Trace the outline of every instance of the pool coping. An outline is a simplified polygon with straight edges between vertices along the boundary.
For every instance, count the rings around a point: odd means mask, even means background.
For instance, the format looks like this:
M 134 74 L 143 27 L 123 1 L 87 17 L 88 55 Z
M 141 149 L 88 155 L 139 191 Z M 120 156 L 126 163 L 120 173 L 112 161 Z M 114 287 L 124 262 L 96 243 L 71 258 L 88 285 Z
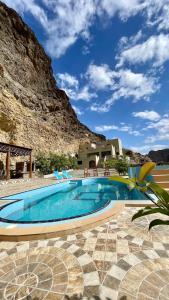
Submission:
M 103 212 L 98 215 L 92 216 L 92 215 L 88 218 L 79 220 L 75 220 L 65 223 L 46 226 L 33 227 L 35 226 L 24 228 L 20 227 L 16 228 L 10 226 L 5 228 L 0 227 L 0 241 L 9 241 L 13 242 L 33 240 L 42 239 L 46 239 L 59 237 L 75 233 L 93 228 L 97 226 L 101 225 L 110 220 L 114 217 L 117 217 L 120 212 L 126 207 L 143 207 L 147 204 L 146 202 L 142 203 L 135 202 L 131 203 L 131 202 L 123 201 L 116 204 L 108 210 Z M 154 204 L 147 203 L 152 206 L 154 206 Z
M 16 227 L 20 224 L 12 223 L 8 223 L 8 226 L 0 227 L 0 241 L 21 241 L 41 239 L 47 239 L 65 235 L 72 234 L 89 229 L 93 227 L 98 226 L 108 221 L 114 217 L 117 217 L 120 212 L 125 208 L 125 206 L 143 207 L 147 204 L 152 205 L 154 204 L 149 200 L 144 200 L 140 203 L 134 200 L 120 200 L 110 207 L 109 204 L 104 208 L 98 211 L 99 213 L 95 213 L 89 214 L 85 218 L 73 219 L 69 219 L 68 222 L 56 223 L 52 224 L 52 222 L 48 223 L 40 223 L 36 227 L 37 223 L 32 223 L 30 227 Z M 1 198 L 0 205 L 2 201 L 7 203 L 2 203 L 1 209 L 8 203 L 12 203 L 15 199 L 4 199 L 5 197 Z M 50 186 L 60 184 L 64 182 L 68 182 L 71 180 L 66 180 L 64 181 L 37 188 L 38 189 L 44 188 Z M 88 178 L 76 178 L 76 180 L 80 180 L 102 178 L 108 178 L 106 177 L 90 177 Z M 6 196 L 8 197 L 31 191 L 29 190 L 18 193 Z M 37 190 L 36 189 L 31 190 Z

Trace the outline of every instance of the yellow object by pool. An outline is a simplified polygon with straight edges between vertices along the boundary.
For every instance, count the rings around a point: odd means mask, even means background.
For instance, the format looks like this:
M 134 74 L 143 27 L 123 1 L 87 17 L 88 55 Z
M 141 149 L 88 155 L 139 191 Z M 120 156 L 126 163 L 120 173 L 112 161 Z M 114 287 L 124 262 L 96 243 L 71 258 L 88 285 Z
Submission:
M 143 182 L 147 176 L 148 175 L 149 175 L 153 168 L 154 169 L 156 165 L 154 162 L 148 162 L 144 164 L 141 168 L 138 176 L 138 180 L 139 182 Z

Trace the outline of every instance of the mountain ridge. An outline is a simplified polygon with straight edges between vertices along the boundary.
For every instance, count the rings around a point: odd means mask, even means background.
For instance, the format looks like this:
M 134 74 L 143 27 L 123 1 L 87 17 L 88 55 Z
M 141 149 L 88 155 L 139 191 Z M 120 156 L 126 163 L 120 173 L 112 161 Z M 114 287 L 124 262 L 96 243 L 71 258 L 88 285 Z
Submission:
M 152 161 L 159 163 L 161 162 L 166 163 L 164 162 L 169 162 L 169 148 L 165 148 L 167 149 L 155 150 L 157 151 L 153 150 L 149 151 L 148 155 Z

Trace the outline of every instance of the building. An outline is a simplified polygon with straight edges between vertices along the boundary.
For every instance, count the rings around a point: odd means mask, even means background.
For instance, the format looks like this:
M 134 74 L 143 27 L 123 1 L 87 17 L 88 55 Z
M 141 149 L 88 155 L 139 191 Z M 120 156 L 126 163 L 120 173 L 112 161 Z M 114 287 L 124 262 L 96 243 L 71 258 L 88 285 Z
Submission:
M 79 146 L 78 159 L 78 164 L 79 168 L 90 168 L 103 167 L 103 164 L 107 159 L 114 158 L 122 157 L 123 155 L 122 144 L 120 139 L 113 139 L 111 140 L 107 140 L 102 142 L 96 143 L 88 143 L 82 144 Z

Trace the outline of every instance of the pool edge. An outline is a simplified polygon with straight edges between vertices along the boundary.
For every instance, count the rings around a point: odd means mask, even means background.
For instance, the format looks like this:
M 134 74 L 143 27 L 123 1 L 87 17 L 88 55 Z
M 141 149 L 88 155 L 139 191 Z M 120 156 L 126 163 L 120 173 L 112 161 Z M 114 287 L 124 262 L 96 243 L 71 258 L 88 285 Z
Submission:
M 101 224 L 104 223 L 120 212 L 125 206 L 125 203 L 116 203 L 113 207 L 106 211 L 104 211 L 98 215 L 92 216 L 92 215 L 88 218 L 80 220 L 74 220 L 67 223 L 61 224 L 57 224 L 49 226 L 43 226 L 27 228 L 0 228 L 0 241 L 23 241 L 41 239 L 45 239 L 57 237 L 75 233 L 78 232 L 83 231 Z
M 140 203 L 132 201 L 128 203 L 124 201 L 116 204 L 108 210 L 103 212 L 98 215 L 92 216 L 92 214 L 89 218 L 80 220 L 74 220 L 67 223 L 61 224 L 56 224 L 52 226 L 48 226 L 44 227 L 45 226 L 26 228 L 0 228 L 0 241 L 9 241 L 13 242 L 26 241 L 42 239 L 47 239 L 65 236 L 66 235 L 72 234 L 93 228 L 93 227 L 101 225 L 110 220 L 114 217 L 117 217 L 122 210 L 126 207 L 142 207 L 146 205 L 146 202 Z M 153 202 L 150 206 L 154 206 Z

